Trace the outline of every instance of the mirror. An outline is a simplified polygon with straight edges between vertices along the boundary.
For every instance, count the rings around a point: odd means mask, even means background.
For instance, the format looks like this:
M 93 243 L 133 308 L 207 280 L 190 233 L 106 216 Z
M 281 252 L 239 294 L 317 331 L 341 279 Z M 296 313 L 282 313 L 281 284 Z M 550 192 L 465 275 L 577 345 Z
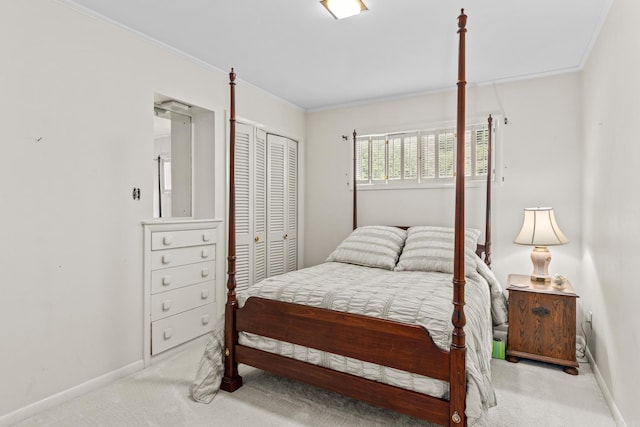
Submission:
M 172 100 L 165 100 L 161 102 L 156 102 L 154 108 L 154 218 L 192 217 L 192 119 L 189 113 L 191 106 Z

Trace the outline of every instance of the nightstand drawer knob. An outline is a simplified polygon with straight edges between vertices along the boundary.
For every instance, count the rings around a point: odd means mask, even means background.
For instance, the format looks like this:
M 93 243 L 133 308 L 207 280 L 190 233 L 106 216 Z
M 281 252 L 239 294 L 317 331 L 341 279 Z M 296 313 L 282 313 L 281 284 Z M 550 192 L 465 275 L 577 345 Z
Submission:
M 550 312 L 547 308 L 543 307 L 535 307 L 531 309 L 534 315 L 542 317 L 547 316 L 551 313 Z

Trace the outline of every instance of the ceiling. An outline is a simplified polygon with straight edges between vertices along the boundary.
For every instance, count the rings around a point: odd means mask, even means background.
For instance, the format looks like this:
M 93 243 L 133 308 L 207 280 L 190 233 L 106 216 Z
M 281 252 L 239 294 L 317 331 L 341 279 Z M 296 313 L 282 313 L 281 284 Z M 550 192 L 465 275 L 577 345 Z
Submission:
M 457 16 L 463 6 L 467 15 L 467 79 L 469 86 L 581 69 L 613 0 L 488 0 L 480 1 L 442 0 L 364 0 L 369 10 L 361 15 L 336 21 L 317 0 L 62 0 L 68 4 L 101 16 L 171 47 L 225 72 L 234 67 L 239 80 L 254 85 L 307 111 L 405 95 L 454 88 L 457 80 Z

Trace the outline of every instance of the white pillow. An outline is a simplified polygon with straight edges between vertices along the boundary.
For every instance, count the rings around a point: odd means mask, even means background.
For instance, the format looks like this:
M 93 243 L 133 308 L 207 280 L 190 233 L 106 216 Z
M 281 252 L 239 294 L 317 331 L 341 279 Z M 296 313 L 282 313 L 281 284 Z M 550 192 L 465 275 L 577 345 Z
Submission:
M 397 271 L 432 271 L 448 273 L 453 273 L 454 245 L 454 229 L 449 227 L 425 226 L 415 226 L 408 229 L 405 246 L 395 269 Z M 476 271 L 476 256 L 475 252 L 480 231 L 475 229 L 467 228 L 465 232 L 465 272 Z
M 326 261 L 339 262 L 386 269 L 393 270 L 403 247 L 407 233 L 405 230 L 396 227 L 386 226 L 364 226 L 356 229 L 330 254 Z

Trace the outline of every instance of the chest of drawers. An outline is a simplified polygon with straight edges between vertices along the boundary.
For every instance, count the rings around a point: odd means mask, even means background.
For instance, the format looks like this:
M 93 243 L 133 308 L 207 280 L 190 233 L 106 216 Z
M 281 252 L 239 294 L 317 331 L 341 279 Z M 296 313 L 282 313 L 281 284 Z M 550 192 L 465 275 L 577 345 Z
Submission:
M 144 263 L 145 321 L 145 362 L 148 363 L 150 357 L 156 355 L 206 333 L 212 329 L 216 314 L 216 247 L 219 221 L 164 221 L 144 223 L 145 245 Z

